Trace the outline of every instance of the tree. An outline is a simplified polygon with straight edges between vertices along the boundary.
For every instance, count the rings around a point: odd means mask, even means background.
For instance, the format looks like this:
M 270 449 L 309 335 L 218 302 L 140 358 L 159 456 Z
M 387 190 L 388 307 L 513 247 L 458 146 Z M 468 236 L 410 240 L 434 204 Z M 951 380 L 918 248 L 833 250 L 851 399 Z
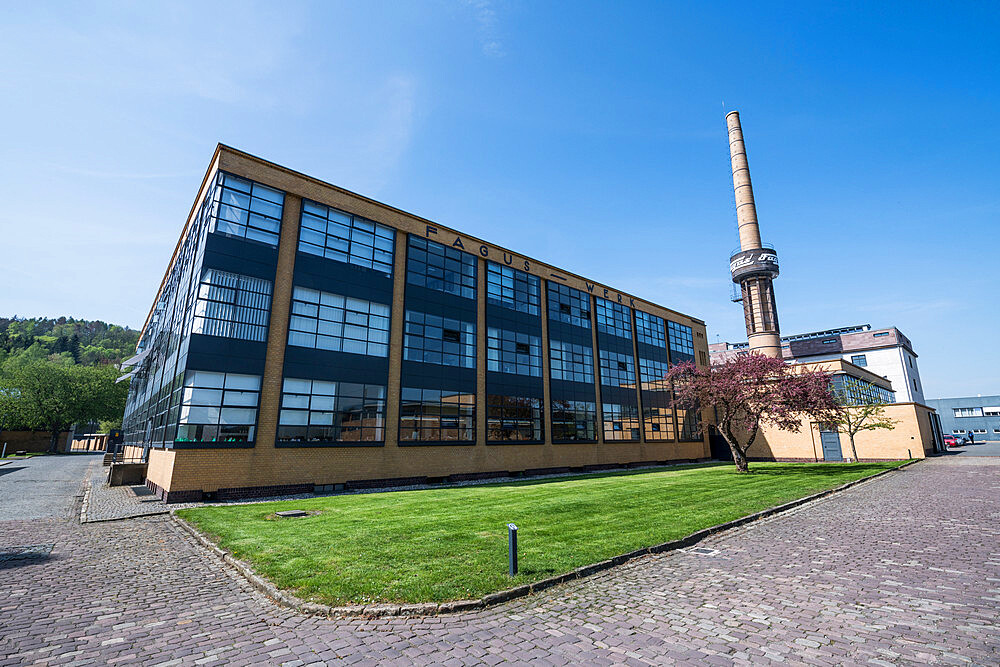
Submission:
M 892 430 L 897 422 L 885 414 L 885 403 L 879 402 L 864 402 L 852 405 L 846 392 L 837 392 L 835 398 L 840 408 L 836 417 L 828 421 L 841 428 L 848 434 L 852 453 L 852 459 L 858 462 L 858 456 L 855 444 L 855 436 L 862 431 L 883 429 Z
M 95 420 L 117 420 L 123 414 L 129 383 L 115 383 L 117 372 L 113 367 L 64 366 L 45 361 L 36 361 L 24 364 L 8 364 L 0 376 L 0 415 L 10 422 L 4 424 L 5 428 L 19 428 L 50 431 L 50 452 L 57 451 L 59 432 L 70 429 L 74 424 Z
M 672 367 L 665 378 L 674 385 L 678 407 L 684 409 L 715 408 L 719 431 L 729 446 L 738 471 L 742 473 L 748 472 L 747 451 L 754 442 L 762 425 L 772 425 L 784 431 L 799 432 L 804 414 L 822 421 L 828 421 L 837 414 L 838 407 L 830 391 L 830 374 L 820 371 L 808 371 L 776 359 L 756 354 L 739 356 L 723 364 L 700 368 L 689 362 Z

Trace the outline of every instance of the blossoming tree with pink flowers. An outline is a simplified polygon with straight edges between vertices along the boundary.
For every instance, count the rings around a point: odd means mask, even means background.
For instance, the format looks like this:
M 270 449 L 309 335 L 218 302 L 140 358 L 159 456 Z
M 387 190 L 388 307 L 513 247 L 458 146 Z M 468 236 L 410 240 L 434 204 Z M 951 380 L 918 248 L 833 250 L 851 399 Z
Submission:
M 757 354 L 745 354 L 722 364 L 701 368 L 689 362 L 672 367 L 666 377 L 674 386 L 678 408 L 684 409 L 714 408 L 718 430 L 727 443 L 739 472 L 748 472 L 747 451 L 754 442 L 762 426 L 770 425 L 786 431 L 800 432 L 805 415 L 820 422 L 835 421 L 840 409 L 830 390 L 831 374 L 822 371 L 810 370 Z

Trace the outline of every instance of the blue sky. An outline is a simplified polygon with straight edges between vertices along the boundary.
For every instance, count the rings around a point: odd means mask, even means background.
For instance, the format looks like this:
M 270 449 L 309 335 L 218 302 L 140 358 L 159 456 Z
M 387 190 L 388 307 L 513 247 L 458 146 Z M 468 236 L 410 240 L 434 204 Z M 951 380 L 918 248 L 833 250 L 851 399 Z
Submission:
M 915 344 L 927 397 L 999 393 L 1000 196 L 996 165 L 1000 149 L 1000 8 L 994 3 L 554 3 L 429 0 L 409 3 L 4 3 L 0 8 L 0 122 L 0 176 L 3 279 L 0 283 L 0 315 L 85 317 L 141 326 L 215 144 L 220 141 L 703 319 L 711 340 L 745 340 L 741 308 L 729 302 L 728 254 L 737 241 L 724 111 L 741 110 L 764 239 L 776 245 L 783 267 L 776 288 L 782 332 L 793 333 L 861 323 L 899 327 Z

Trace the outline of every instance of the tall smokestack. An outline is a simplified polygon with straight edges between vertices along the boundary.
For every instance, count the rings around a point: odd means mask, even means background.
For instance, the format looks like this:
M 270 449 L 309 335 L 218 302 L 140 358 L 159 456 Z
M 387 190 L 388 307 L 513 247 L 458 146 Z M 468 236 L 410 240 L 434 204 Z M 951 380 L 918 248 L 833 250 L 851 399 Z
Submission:
M 781 359 L 781 342 L 772 280 L 779 274 L 776 252 L 762 245 L 744 141 L 738 111 L 733 111 L 726 115 L 729 136 L 732 170 L 740 243 L 740 249 L 731 256 L 730 264 L 733 283 L 740 285 L 750 352 Z

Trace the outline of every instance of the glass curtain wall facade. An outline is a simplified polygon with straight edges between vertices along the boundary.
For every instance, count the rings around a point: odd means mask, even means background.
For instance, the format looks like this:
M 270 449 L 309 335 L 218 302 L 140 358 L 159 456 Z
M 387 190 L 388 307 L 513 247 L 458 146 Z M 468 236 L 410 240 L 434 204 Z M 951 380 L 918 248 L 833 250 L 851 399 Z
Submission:
M 276 266 L 276 251 L 283 209 L 284 192 L 220 171 L 211 176 L 206 194 L 178 248 L 138 347 L 146 356 L 133 372 L 122 426 L 126 444 L 154 447 L 249 446 L 254 441 L 257 416 L 259 384 L 263 369 L 272 284 Z
M 640 380 L 643 430 L 646 441 L 673 441 L 677 437 L 674 423 L 672 386 L 665 380 L 669 367 L 669 357 L 666 332 L 666 321 L 662 318 L 636 310 L 636 347 L 638 359 Z
M 667 319 L 668 340 L 671 365 L 688 362 L 695 363 L 693 329 L 690 327 Z M 676 412 L 679 431 L 679 440 L 684 441 L 698 440 L 701 432 L 700 410 L 686 410 L 678 408 Z
M 640 425 L 632 326 L 632 308 L 597 296 L 595 303 L 596 307 L 597 339 L 600 373 L 603 437 L 606 442 L 637 442 L 640 438 Z
M 844 400 L 846 405 L 855 405 L 889 403 L 895 403 L 895 392 L 881 387 L 864 379 L 848 375 L 838 374 L 831 379 L 831 390 L 834 395 Z
M 594 363 L 590 297 L 586 292 L 549 281 L 547 294 L 552 436 L 552 442 L 597 442 L 597 405 L 594 381 Z
M 434 444 L 473 445 L 476 438 L 477 349 L 476 340 L 477 306 L 477 261 L 475 256 L 442 244 L 410 235 L 407 246 L 404 337 L 401 370 L 401 396 L 399 430 L 400 446 Z
M 378 206 L 341 205 L 367 213 L 366 217 L 298 195 L 284 179 L 288 192 L 219 169 L 210 175 L 173 258 L 137 349 L 142 358 L 133 372 L 123 424 L 126 445 L 183 450 L 262 447 L 291 448 L 472 446 L 489 445 L 497 462 L 519 450 L 502 445 L 587 444 L 673 443 L 702 441 L 698 410 L 680 411 L 665 377 L 670 366 L 696 359 L 693 327 L 669 319 L 669 311 L 652 307 L 660 316 L 641 311 L 642 305 L 581 280 L 561 275 L 485 245 L 468 246 L 430 225 L 403 224 L 389 215 L 381 222 Z M 845 385 L 845 390 L 867 395 L 876 390 Z M 584 450 L 564 447 L 567 457 Z M 281 262 L 277 248 L 284 233 Z
M 281 399 L 275 445 L 282 448 L 311 447 L 383 446 L 386 438 L 386 403 L 389 372 L 388 359 L 395 245 L 395 231 L 390 227 L 304 198 L 302 206 L 284 362 Z
M 486 323 L 487 327 L 486 382 L 486 443 L 539 443 L 544 442 L 541 295 L 541 281 L 538 277 L 496 262 L 486 262 Z

